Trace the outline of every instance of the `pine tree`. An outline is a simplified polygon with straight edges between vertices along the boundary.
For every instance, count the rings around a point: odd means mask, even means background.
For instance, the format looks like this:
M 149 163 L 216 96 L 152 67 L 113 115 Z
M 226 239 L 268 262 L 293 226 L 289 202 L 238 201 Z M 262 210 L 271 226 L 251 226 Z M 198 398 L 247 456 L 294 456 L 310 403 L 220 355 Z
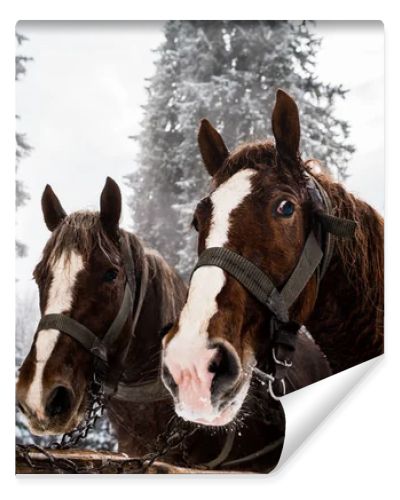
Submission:
M 23 304 L 20 298 L 16 297 L 16 315 L 15 336 L 16 334 L 15 352 L 16 368 L 20 365 L 27 346 L 28 337 L 31 333 L 32 328 L 35 323 L 35 313 L 36 309 L 31 301 L 25 300 Z M 21 159 L 29 154 L 32 148 L 26 140 L 25 134 L 16 132 L 16 175 L 18 174 L 18 170 Z M 16 442 L 28 442 L 30 434 L 24 422 L 20 412 L 16 411 Z M 29 195 L 25 189 L 21 180 L 16 178 L 16 210 L 25 204 L 29 197 Z M 18 81 L 26 72 L 26 63 L 32 59 L 29 57 L 17 54 L 15 58 L 16 68 L 15 81 Z M 16 243 L 16 253 L 19 258 L 27 255 L 27 248 L 25 244 L 17 240 Z M 27 38 L 16 32 L 16 39 L 18 48 Z M 20 119 L 17 114 L 16 119 Z
M 28 155 L 31 152 L 32 148 L 26 140 L 26 135 L 16 131 L 16 175 L 17 175 L 21 159 Z M 16 178 L 16 208 L 17 210 L 29 200 L 29 195 L 20 179 Z M 17 54 L 15 58 L 16 69 L 15 80 L 19 81 L 21 77 L 25 75 L 26 71 L 26 63 L 32 60 L 32 58 L 23 55 Z M 16 252 L 19 257 L 24 257 L 27 253 L 27 248 L 25 244 L 17 240 L 16 243 Z M 16 33 L 16 40 L 19 47 L 22 43 L 28 40 L 25 36 L 18 33 Z M 17 114 L 16 118 L 18 121 L 19 117 Z
M 195 259 L 195 233 L 189 229 L 194 206 L 205 193 L 209 181 L 205 169 L 201 168 L 196 136 L 200 118 L 206 117 L 219 129 L 230 148 L 249 140 L 264 139 L 270 135 L 270 117 L 277 87 L 282 87 L 295 98 L 301 111 L 303 156 L 321 159 L 325 166 L 342 179 L 346 177 L 347 164 L 354 149 L 348 142 L 349 128 L 347 123 L 334 117 L 334 109 L 337 98 L 344 98 L 346 92 L 342 87 L 323 84 L 314 73 L 315 57 L 321 42 L 305 23 L 254 21 L 245 22 L 225 21 L 170 21 L 165 26 L 165 41 L 159 49 L 155 75 L 150 80 L 148 86 L 148 100 L 145 106 L 141 134 L 137 137 L 140 147 L 137 170 L 127 177 L 127 182 L 133 191 L 129 201 L 133 214 L 135 230 L 170 261 L 187 278 Z

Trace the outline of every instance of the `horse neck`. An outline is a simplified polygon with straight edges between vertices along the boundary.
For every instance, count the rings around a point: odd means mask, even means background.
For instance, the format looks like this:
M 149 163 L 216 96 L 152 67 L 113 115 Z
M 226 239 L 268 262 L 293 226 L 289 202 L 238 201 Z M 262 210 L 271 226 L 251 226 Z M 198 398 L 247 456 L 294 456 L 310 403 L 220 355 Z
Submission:
M 184 302 L 186 294 L 186 286 L 171 267 L 167 264 L 161 256 L 149 249 L 143 249 L 144 264 L 148 271 L 148 277 L 145 294 L 135 331 L 126 333 L 134 336 L 128 353 L 124 380 L 131 382 L 147 381 L 156 378 L 159 372 L 161 349 L 161 342 L 160 331 L 168 324 L 174 322 L 179 314 Z
M 334 215 L 354 219 L 358 224 L 354 240 L 335 240 L 332 261 L 322 281 L 315 306 L 307 325 L 310 331 L 327 356 L 335 373 L 377 356 L 383 352 L 383 220 L 373 208 L 346 192 L 342 186 L 333 183 L 325 184 L 325 188 L 333 201 Z

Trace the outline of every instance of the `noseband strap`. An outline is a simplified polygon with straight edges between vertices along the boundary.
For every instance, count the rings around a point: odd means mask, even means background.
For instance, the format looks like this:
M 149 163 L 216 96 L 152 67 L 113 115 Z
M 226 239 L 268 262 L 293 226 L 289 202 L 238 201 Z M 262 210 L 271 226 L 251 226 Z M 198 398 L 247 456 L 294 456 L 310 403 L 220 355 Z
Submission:
M 92 355 L 96 358 L 96 370 L 102 373 L 102 379 L 106 371 L 107 372 L 111 371 L 108 365 L 110 353 L 115 345 L 128 319 L 132 315 L 133 302 L 133 298 L 130 286 L 126 283 L 124 295 L 119 311 L 108 329 L 101 340 L 99 337 L 83 324 L 67 315 L 61 314 L 47 314 L 40 319 L 37 329 L 37 331 L 48 329 L 54 329 L 66 334 L 75 340 L 80 344 Z
M 105 334 L 101 338 L 80 322 L 64 314 L 47 314 L 40 319 L 37 330 L 52 329 L 58 330 L 74 339 L 95 358 L 95 370 L 98 377 L 105 382 L 107 393 L 110 394 L 114 392 L 125 367 L 126 358 L 133 336 L 132 332 L 118 362 L 113 362 L 114 367 L 109 366 L 110 355 L 117 347 L 118 341 L 128 320 L 132 315 L 136 290 L 136 281 L 134 277 L 134 264 L 129 242 L 126 235 L 120 235 L 120 248 L 126 276 L 126 284 L 123 299 L 118 312 Z M 147 265 L 144 265 L 140 284 L 140 288 L 136 303 L 136 308 L 133 319 L 132 326 L 133 332 L 137 324 L 147 287 L 148 281 L 148 274 Z
M 323 254 L 313 232 L 310 232 L 297 265 L 280 293 L 275 286 L 272 279 L 257 266 L 241 255 L 227 248 L 221 247 L 212 247 L 205 250 L 201 255 L 193 271 L 204 266 L 215 266 L 224 270 L 240 282 L 248 291 L 271 311 L 278 320 L 285 323 L 289 321 L 289 309 L 298 297 L 316 270 L 322 259 Z
M 107 363 L 107 349 L 101 340 L 90 330 L 80 323 L 70 317 L 60 314 L 49 314 L 42 317 L 37 327 L 37 331 L 51 329 L 58 330 L 70 336 L 82 345 L 85 349 L 105 363 Z

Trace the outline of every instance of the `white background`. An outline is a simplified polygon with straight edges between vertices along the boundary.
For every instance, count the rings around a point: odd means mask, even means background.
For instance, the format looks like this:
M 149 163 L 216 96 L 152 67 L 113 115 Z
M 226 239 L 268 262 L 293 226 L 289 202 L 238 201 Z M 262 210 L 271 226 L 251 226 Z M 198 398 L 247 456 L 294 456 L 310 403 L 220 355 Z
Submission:
M 187 2 L 141 3 L 137 6 L 132 2 L 78 1 L 61 2 L 27 1 L 1 3 L 0 43 L 2 60 L 2 70 L 0 99 L 2 186 L 0 211 L 2 215 L 1 250 L 2 274 L 2 362 L 1 455 L 2 493 L 5 497 L 70 499 L 73 494 L 78 498 L 186 498 L 195 499 L 234 498 L 250 500 L 262 498 L 291 499 L 399 498 L 399 363 L 398 300 L 399 266 L 398 205 L 400 180 L 399 176 L 398 119 L 399 114 L 398 93 L 400 86 L 398 61 L 399 33 L 397 12 L 384 7 L 382 2 L 359 3 L 339 0 L 327 7 L 320 1 L 287 2 L 277 4 L 247 0 L 241 9 L 235 8 L 231 2 L 204 1 L 188 10 Z M 271 476 L 187 477 L 168 476 L 76 477 L 13 477 L 14 467 L 14 320 L 12 312 L 14 308 L 14 154 L 14 26 L 17 19 L 91 19 L 150 18 L 156 15 L 163 18 L 197 18 L 340 19 L 353 18 L 383 19 L 386 27 L 386 195 L 386 277 L 386 358 L 355 390 L 312 436 L 280 473 Z

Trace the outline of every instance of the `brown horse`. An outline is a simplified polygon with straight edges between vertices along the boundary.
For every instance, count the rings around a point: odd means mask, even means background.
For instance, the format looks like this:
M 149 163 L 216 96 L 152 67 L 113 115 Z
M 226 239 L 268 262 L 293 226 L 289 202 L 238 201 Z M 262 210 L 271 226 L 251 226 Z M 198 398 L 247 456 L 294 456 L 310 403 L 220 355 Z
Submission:
M 270 141 L 243 145 L 230 153 L 220 135 L 206 119 L 202 121 L 198 137 L 200 149 L 207 171 L 212 177 L 211 194 L 198 203 L 192 223 L 199 234 L 198 245 L 199 254 L 211 249 L 226 249 L 252 263 L 281 290 L 294 272 L 321 207 L 310 193 L 309 184 L 318 182 L 327 195 L 332 217 L 344 217 L 357 223 L 355 236 L 348 240 L 333 238 L 329 248 L 332 253 L 322 279 L 319 267 L 307 280 L 301 293 L 290 308 L 290 319 L 297 324 L 305 324 L 327 357 L 334 372 L 341 371 L 383 353 L 383 220 L 373 208 L 346 191 L 344 187 L 323 174 L 316 177 L 302 160 L 299 152 L 300 122 L 296 103 L 285 93 L 279 89 L 271 121 L 276 144 Z M 235 419 L 247 396 L 254 368 L 265 361 L 271 350 L 271 311 L 257 300 L 237 279 L 216 264 L 196 268 L 192 276 L 187 301 L 178 320 L 164 339 L 163 379 L 174 398 L 176 412 L 186 419 L 208 425 L 224 425 Z M 301 368 L 307 372 L 307 367 L 304 363 Z
M 128 398 L 112 396 L 105 401 L 111 421 L 117 432 L 119 450 L 137 457 L 156 450 L 156 437 L 164 432 L 174 414 L 173 402 L 166 390 L 149 393 L 149 387 L 159 380 L 161 340 L 160 331 L 177 317 L 186 298 L 187 288 L 157 252 L 145 248 L 135 236 L 120 229 L 118 224 L 121 207 L 120 188 L 109 178 L 102 193 L 100 213 L 88 212 L 77 212 L 67 216 L 50 187 L 46 187 L 42 200 L 45 222 L 52 233 L 34 273 L 40 291 L 40 305 L 43 318 L 61 314 L 76 321 L 102 339 L 120 310 L 127 281 L 121 238 L 127 238 L 134 261 L 133 273 L 134 281 L 140 286 L 146 280 L 146 293 L 132 338 L 132 325 L 135 312 L 134 306 L 108 361 L 110 367 L 118 366 L 121 354 L 131 338 L 121 384 L 135 389 L 134 395 L 128 391 Z M 17 397 L 21 411 L 25 414 L 31 433 L 42 435 L 60 434 L 71 431 L 82 419 L 88 404 L 88 392 L 95 368 L 93 353 L 82 346 L 79 340 L 56 329 L 42 328 L 40 323 L 30 351 L 21 367 L 17 384 Z M 268 396 L 263 380 L 255 378 L 252 383 L 251 397 L 236 422 L 226 428 L 212 429 L 194 425 L 189 428 L 190 433 L 179 448 L 169 451 L 163 458 L 177 464 L 247 470 L 269 471 L 277 463 L 282 449 L 285 426 L 285 420 L 281 404 Z M 288 391 L 330 374 L 327 363 L 316 345 L 304 335 L 300 341 L 292 377 L 288 382 Z M 144 280 L 146 268 L 148 277 Z
M 111 367 L 118 365 L 122 353 L 133 335 L 121 380 L 125 384 L 135 383 L 142 386 L 143 397 L 138 396 L 136 401 L 127 401 L 112 397 L 107 405 L 111 421 L 116 430 L 120 450 L 136 455 L 151 451 L 156 437 L 166 425 L 172 413 L 166 394 L 159 391 L 147 397 L 145 384 L 157 381 L 159 372 L 160 330 L 177 317 L 186 295 L 186 286 L 156 251 L 144 247 L 137 237 L 119 228 L 121 205 L 121 195 L 117 184 L 109 178 L 101 194 L 101 212 L 77 212 L 67 216 L 53 190 L 47 185 L 42 198 L 42 205 L 45 221 L 52 234 L 44 249 L 42 259 L 35 268 L 34 276 L 39 288 L 41 314 L 45 315 L 61 313 L 81 323 L 101 339 L 118 313 L 123 301 L 126 279 L 120 242 L 122 237 L 128 242 L 133 261 L 133 283 L 139 287 L 146 272 L 146 287 L 134 332 L 131 331 L 134 314 L 134 306 L 110 352 L 108 362 Z M 88 404 L 88 392 L 94 369 L 94 356 L 73 338 L 55 329 L 38 329 L 34 337 L 32 346 L 20 369 L 17 385 L 17 397 L 21 411 L 25 414 L 31 432 L 38 435 L 61 434 L 72 430 L 81 422 Z

